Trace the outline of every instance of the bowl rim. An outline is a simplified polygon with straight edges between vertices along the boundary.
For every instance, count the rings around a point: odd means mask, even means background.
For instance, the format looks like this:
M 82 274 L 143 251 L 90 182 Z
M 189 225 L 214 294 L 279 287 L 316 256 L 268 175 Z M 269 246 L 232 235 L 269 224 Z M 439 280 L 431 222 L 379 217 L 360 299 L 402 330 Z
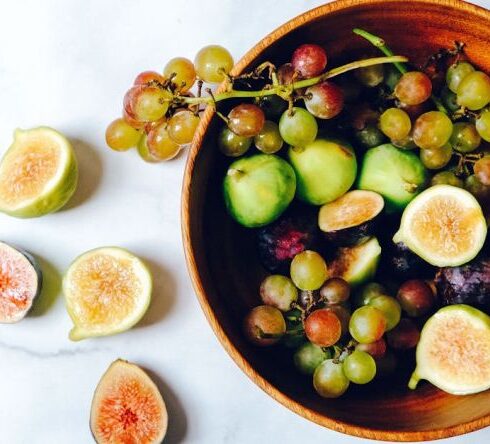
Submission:
M 210 306 L 198 268 L 191 240 L 190 189 L 197 156 L 200 151 L 208 128 L 215 113 L 213 107 L 208 107 L 203 114 L 188 153 L 182 185 L 181 204 L 181 230 L 187 267 L 195 293 L 208 322 L 219 341 L 231 358 L 250 379 L 272 398 L 295 413 L 311 421 L 335 431 L 362 438 L 386 441 L 422 441 L 446 438 L 463 434 L 482 429 L 490 425 L 490 414 L 474 420 L 449 427 L 418 431 L 393 431 L 366 427 L 336 420 L 315 411 L 299 403 L 275 387 L 256 371 L 228 337 Z M 289 20 L 264 37 L 256 44 L 236 63 L 231 72 L 232 75 L 238 75 L 270 45 L 294 30 L 325 15 L 362 5 L 390 3 L 403 0 L 337 0 L 307 11 Z M 460 0 L 411 0 L 411 3 L 438 5 L 462 11 L 468 11 L 482 17 L 490 22 L 490 11 L 482 7 Z M 217 88 L 219 92 L 224 89 L 224 84 Z

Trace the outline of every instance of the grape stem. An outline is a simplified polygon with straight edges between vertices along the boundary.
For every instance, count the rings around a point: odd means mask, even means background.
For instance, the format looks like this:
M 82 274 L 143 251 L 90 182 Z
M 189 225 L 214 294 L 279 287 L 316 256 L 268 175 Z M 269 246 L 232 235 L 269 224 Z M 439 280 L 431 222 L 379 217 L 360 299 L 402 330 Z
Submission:
M 213 96 L 201 97 L 197 97 L 177 96 L 176 101 L 181 104 L 185 103 L 190 105 L 201 104 L 213 105 L 218 102 L 234 98 L 258 98 L 273 95 L 277 95 L 288 100 L 293 91 L 312 86 L 350 71 L 364 67 L 372 66 L 382 64 L 408 62 L 407 58 L 403 56 L 397 56 L 393 55 L 388 57 L 378 57 L 361 60 L 349 63 L 333 69 L 315 77 L 295 82 L 289 85 L 283 85 L 276 83 L 273 75 L 273 84 L 266 89 L 255 91 L 251 91 L 229 90 Z
M 356 34 L 370 42 L 373 46 L 377 47 L 380 51 L 388 57 L 390 57 L 394 55 L 393 51 L 387 46 L 385 41 L 380 37 L 370 33 L 369 32 L 359 28 L 356 28 L 352 31 Z M 449 113 L 445 106 L 442 103 L 439 98 L 432 94 L 431 98 L 433 102 L 436 106 L 439 111 L 449 115 Z M 404 74 L 408 72 L 407 67 L 402 63 L 397 61 L 393 63 L 400 73 Z

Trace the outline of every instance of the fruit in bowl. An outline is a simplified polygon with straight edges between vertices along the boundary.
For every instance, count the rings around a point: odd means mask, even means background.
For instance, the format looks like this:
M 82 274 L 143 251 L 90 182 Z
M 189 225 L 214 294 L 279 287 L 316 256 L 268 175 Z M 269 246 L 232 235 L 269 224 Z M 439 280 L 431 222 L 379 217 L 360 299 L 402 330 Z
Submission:
M 343 90 L 342 111 L 325 115 L 308 106 L 309 74 L 292 71 L 291 107 L 281 112 L 289 117 L 297 115 L 296 126 L 303 137 L 293 140 L 276 115 L 283 147 L 274 153 L 293 164 L 297 182 L 296 198 L 311 205 L 343 208 L 340 201 L 351 189 L 378 195 L 384 201 L 357 225 L 378 217 L 376 229 L 344 241 L 329 237 L 332 212 L 320 227 L 320 242 L 299 247 L 279 271 L 297 287 L 299 297 L 279 298 L 290 305 L 274 312 L 278 328 L 270 331 L 255 329 L 255 337 L 272 345 L 258 349 L 243 332 L 243 321 L 255 306 L 271 303 L 260 298 L 258 290 L 266 275 L 254 243 L 258 233 L 235 223 L 224 210 L 221 181 L 230 163 L 216 147 L 217 134 L 226 126 L 208 111 L 203 120 L 207 130 L 192 147 L 184 188 L 184 236 L 192 277 L 206 313 L 223 344 L 243 369 L 273 396 L 293 410 L 329 427 L 366 437 L 393 440 L 426 440 L 481 427 L 489 423 L 488 396 L 484 383 L 463 402 L 430 385 L 422 384 L 412 392 L 407 385 L 415 366 L 415 347 L 429 336 L 420 333 L 428 318 L 437 319 L 437 310 L 445 302 L 440 288 L 457 288 L 459 280 L 436 271 L 462 266 L 481 274 L 480 258 L 486 233 L 486 177 L 485 154 L 480 141 L 488 99 L 468 101 L 469 90 L 485 92 L 486 74 L 476 76 L 480 81 L 459 82 L 452 72 L 463 78 L 465 69 L 454 69 L 464 61 L 483 74 L 490 66 L 476 38 L 461 25 L 469 19 L 461 4 L 450 10 L 456 19 L 453 32 L 444 33 L 446 46 L 440 53 L 441 67 L 431 66 L 424 73 L 420 66 L 441 47 L 441 40 L 433 38 L 434 28 L 426 23 L 422 27 L 406 5 L 377 2 L 350 9 L 341 3 L 318 10 L 315 19 L 293 30 L 277 34 L 281 39 L 258 49 L 231 72 L 232 77 L 265 63 L 286 62 L 302 43 L 315 43 L 327 52 L 327 73 L 342 71 L 344 62 L 375 50 L 358 37 L 349 34 L 353 22 L 377 33 L 410 61 L 398 61 L 399 76 L 386 66 L 364 66 L 358 75 L 327 79 Z M 291 154 L 309 154 L 309 147 L 322 140 L 350 143 L 359 172 L 330 158 L 327 162 L 315 149 L 304 164 L 291 158 Z M 435 19 L 447 21 L 447 10 L 422 1 L 419 6 Z M 396 29 L 417 28 L 424 36 L 423 42 L 405 34 L 403 40 L 389 23 L 397 23 Z M 371 33 L 357 29 L 359 35 L 391 55 L 388 46 Z M 327 186 L 352 171 L 355 177 L 344 191 Z M 445 254 L 432 243 L 435 238 L 450 243 L 454 254 Z M 268 301 L 283 295 L 284 285 L 268 286 Z M 387 264 L 410 268 L 410 275 L 387 273 Z M 467 55 L 450 47 L 456 36 L 467 43 Z M 479 132 L 473 116 L 459 107 L 458 101 L 469 109 L 478 107 Z M 483 283 L 465 288 L 471 295 L 484 293 Z M 338 96 L 325 94 L 324 107 L 329 110 Z M 302 210 L 295 211 L 296 201 L 286 214 L 302 220 Z M 449 79 L 442 85 L 432 78 L 436 70 Z M 374 20 L 381 8 L 392 20 Z M 358 220 L 352 217 L 339 228 L 355 227 Z M 356 107 L 370 110 L 368 117 L 356 116 Z M 449 386 L 429 375 L 428 379 L 443 389 Z M 367 127 L 376 137 L 358 137 Z M 488 325 L 482 323 L 483 338 L 487 338 Z M 467 401 L 475 408 L 470 412 L 462 407 Z M 296 261 L 302 261 L 301 274 L 296 269 Z M 287 68 L 277 67 L 282 79 Z M 383 258 L 397 253 L 397 261 Z M 305 111 L 315 118 L 317 130 Z M 391 108 L 399 111 L 380 117 Z M 464 232 L 465 242 L 459 242 L 459 234 Z M 254 151 L 253 141 L 245 156 Z M 470 7 L 474 21 L 478 13 Z M 226 116 L 227 107 L 217 109 Z M 284 249 L 292 252 L 290 241 Z M 356 98 L 348 92 L 358 90 Z M 409 279 L 418 281 L 405 286 Z

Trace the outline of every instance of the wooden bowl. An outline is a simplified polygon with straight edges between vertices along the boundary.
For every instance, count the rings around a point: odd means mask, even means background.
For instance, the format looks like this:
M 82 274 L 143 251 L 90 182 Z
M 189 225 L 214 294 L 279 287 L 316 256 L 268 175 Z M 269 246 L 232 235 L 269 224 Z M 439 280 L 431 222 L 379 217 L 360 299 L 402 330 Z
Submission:
M 265 273 L 258 262 L 253 231 L 240 227 L 226 214 L 222 197 L 221 182 L 229 162 L 216 149 L 216 135 L 221 123 L 211 110 L 206 110 L 188 157 L 183 187 L 182 214 L 183 237 L 189 271 L 202 308 L 216 335 L 235 362 L 262 389 L 288 408 L 310 420 L 337 431 L 366 438 L 396 441 L 415 441 L 438 439 L 469 432 L 490 425 L 490 391 L 470 396 L 451 396 L 426 383 L 421 383 L 416 391 L 409 391 L 406 386 L 409 369 L 400 372 L 395 379 L 379 384 L 351 387 L 343 397 L 333 400 L 320 398 L 312 388 L 311 378 L 302 378 L 293 367 L 291 357 L 282 347 L 259 349 L 245 341 L 241 331 L 244 315 L 252 307 L 259 304 L 258 286 Z M 328 49 L 330 67 L 336 66 L 339 60 L 353 60 L 361 54 L 378 54 L 364 40 L 352 34 L 352 28 L 360 27 L 384 37 L 397 54 L 407 55 L 415 63 L 423 63 L 430 54 L 443 47 L 451 47 L 456 40 L 467 43 L 467 54 L 475 65 L 490 72 L 490 12 L 458 0 L 430 0 L 394 1 L 372 0 L 341 0 L 310 11 L 285 24 L 262 40 L 241 59 L 232 71 L 235 75 L 268 60 L 278 63 L 287 62 L 297 45 L 308 42 L 317 43 Z

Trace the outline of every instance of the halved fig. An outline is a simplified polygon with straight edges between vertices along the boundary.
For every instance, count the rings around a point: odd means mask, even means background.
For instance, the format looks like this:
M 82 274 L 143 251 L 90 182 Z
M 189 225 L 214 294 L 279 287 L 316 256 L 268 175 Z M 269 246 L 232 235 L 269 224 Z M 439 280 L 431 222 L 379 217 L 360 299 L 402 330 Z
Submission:
M 411 377 L 408 385 L 410 389 L 415 389 L 420 379 L 425 379 L 444 391 L 456 395 L 462 395 L 480 392 L 490 388 L 490 317 L 477 309 L 468 305 L 460 304 L 442 308 L 427 321 L 422 330 L 416 353 L 417 366 Z
M 349 192 L 332 202 L 326 204 L 321 207 L 318 218 L 319 227 L 324 233 L 327 240 L 339 246 L 351 246 L 359 244 L 365 241 L 374 234 L 376 222 L 384 207 L 384 200 L 382 196 L 376 192 L 363 190 L 354 190 Z
M 42 272 L 39 265 L 33 256 L 22 250 L 13 247 L 3 242 L 0 242 L 0 323 L 14 323 L 23 319 L 31 308 L 34 300 L 41 293 L 42 283 Z
M 396 243 L 403 242 L 413 252 L 430 264 L 438 267 L 459 266 L 468 262 L 477 256 L 484 245 L 487 233 L 487 225 L 481 207 L 475 198 L 467 191 L 460 188 L 448 185 L 435 185 L 424 191 L 412 200 L 404 210 L 399 229 L 392 240 Z
M 168 424 L 168 416 L 165 403 L 156 385 L 144 371 L 136 365 L 123 360 L 119 359 L 112 363 L 101 379 L 95 391 L 92 403 L 90 417 L 90 425 L 91 431 L 97 444 L 118 444 L 122 443 L 135 444 L 160 444 L 165 436 Z
M 74 193 L 78 182 L 78 170 L 76 158 L 70 142 L 61 134 L 52 128 L 43 127 L 26 130 L 16 130 L 14 134 L 14 141 L 0 163 L 0 211 L 15 217 L 24 218 L 38 217 L 58 210 L 65 205 Z
M 377 238 L 374 237 L 364 243 L 353 247 L 345 247 L 339 249 L 334 260 L 328 263 L 328 271 L 329 277 L 339 277 L 345 280 L 352 286 L 356 286 L 366 282 L 372 279 L 376 273 L 381 253 L 381 248 Z

